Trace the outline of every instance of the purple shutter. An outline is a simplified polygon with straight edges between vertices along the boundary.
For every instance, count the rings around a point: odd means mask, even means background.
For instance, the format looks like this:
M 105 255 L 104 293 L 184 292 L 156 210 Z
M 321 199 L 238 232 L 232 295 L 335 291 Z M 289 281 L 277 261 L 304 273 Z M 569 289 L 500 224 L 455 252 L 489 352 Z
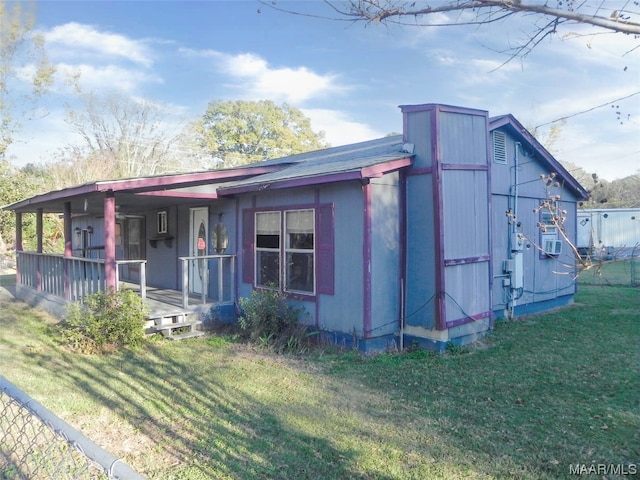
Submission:
M 320 205 L 316 210 L 316 224 L 317 232 L 316 247 L 317 293 L 334 295 L 334 264 L 335 260 L 334 235 L 334 213 L 333 204 Z
M 253 210 L 243 210 L 242 217 L 242 279 L 244 283 L 254 284 L 254 244 L 255 240 L 254 229 L 254 219 L 255 215 Z

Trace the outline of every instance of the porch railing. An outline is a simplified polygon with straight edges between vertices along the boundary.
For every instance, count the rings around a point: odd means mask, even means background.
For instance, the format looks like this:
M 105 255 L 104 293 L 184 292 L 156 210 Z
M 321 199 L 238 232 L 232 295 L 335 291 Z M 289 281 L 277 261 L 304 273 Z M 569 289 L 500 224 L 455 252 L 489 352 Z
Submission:
M 205 255 L 201 256 L 178 257 L 182 264 L 182 305 L 185 310 L 189 305 L 189 294 L 191 293 L 199 296 L 202 304 L 207 304 L 209 288 L 209 277 L 217 278 L 217 287 L 213 292 L 214 298 L 210 299 L 219 303 L 235 301 L 235 255 Z M 193 284 L 190 279 L 197 275 L 200 280 L 198 285 Z
M 17 284 L 31 287 L 37 291 L 51 294 L 73 302 L 82 301 L 86 296 L 106 290 L 106 280 L 105 263 L 103 259 L 92 259 L 77 257 L 66 257 L 61 255 L 19 251 L 17 255 Z M 146 260 L 116 260 L 116 285 L 119 286 L 119 266 L 130 264 L 140 265 L 140 294 L 142 298 L 146 298 Z

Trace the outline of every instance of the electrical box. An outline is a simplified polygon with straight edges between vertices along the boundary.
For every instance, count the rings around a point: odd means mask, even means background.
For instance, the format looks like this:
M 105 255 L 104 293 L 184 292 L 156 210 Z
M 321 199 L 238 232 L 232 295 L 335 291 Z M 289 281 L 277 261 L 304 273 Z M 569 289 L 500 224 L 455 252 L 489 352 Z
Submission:
M 524 239 L 522 235 L 514 231 L 511 235 L 511 250 L 514 251 L 522 251 L 524 248 Z
M 513 271 L 514 267 L 514 260 L 510 259 L 503 261 L 503 273 L 510 273 Z
M 524 284 L 524 257 L 522 252 L 516 252 L 513 256 L 513 269 L 511 273 L 511 289 L 518 289 L 523 288 Z

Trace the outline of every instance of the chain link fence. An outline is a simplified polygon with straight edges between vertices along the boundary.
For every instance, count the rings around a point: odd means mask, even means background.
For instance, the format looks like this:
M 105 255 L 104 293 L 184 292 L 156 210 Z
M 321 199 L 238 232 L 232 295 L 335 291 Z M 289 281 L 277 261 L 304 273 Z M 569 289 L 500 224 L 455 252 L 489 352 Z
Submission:
M 144 480 L 144 478 L 121 461 L 104 450 L 60 419 L 5 379 L 0 376 L 0 480 L 86 480 Z
M 590 285 L 628 286 L 635 287 L 640 286 L 640 245 L 627 251 L 625 256 L 616 256 L 593 259 L 593 265 L 589 268 L 580 272 L 579 279 L 579 284 Z

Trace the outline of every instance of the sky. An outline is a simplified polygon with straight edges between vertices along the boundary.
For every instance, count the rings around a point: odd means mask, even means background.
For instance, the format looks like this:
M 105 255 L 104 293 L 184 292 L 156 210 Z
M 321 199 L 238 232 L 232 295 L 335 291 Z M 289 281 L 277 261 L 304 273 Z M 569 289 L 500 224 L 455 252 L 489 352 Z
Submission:
M 601 30 L 573 24 L 540 43 L 528 56 L 502 64 L 509 58 L 503 51 L 525 37 L 539 19 L 529 15 L 480 27 L 418 27 L 355 23 L 284 13 L 253 1 L 35 1 L 36 31 L 43 36 L 48 60 L 56 66 L 58 79 L 35 113 L 24 116 L 20 129 L 5 156 L 15 165 L 50 162 L 63 146 L 79 141 L 65 119 L 66 106 L 74 103 L 74 95 L 64 77 L 79 73 L 81 90 L 99 93 L 114 91 L 161 105 L 174 129 L 203 115 L 212 100 L 270 100 L 299 108 L 310 118 L 313 130 L 323 131 L 332 147 L 372 139 L 403 131 L 399 105 L 437 103 L 487 110 L 490 116 L 512 113 L 528 130 L 540 125 L 537 138 L 544 144 L 552 121 L 569 116 L 559 127 L 559 136 L 551 150 L 558 160 L 572 163 L 609 181 L 640 172 L 640 55 L 639 40 L 620 34 L 602 34 Z M 336 16 L 324 2 L 277 2 L 274 6 L 320 16 Z M 12 86 L 16 98 L 25 90 L 30 65 L 24 61 Z M 611 11 L 628 1 L 609 0 L 595 3 Z

